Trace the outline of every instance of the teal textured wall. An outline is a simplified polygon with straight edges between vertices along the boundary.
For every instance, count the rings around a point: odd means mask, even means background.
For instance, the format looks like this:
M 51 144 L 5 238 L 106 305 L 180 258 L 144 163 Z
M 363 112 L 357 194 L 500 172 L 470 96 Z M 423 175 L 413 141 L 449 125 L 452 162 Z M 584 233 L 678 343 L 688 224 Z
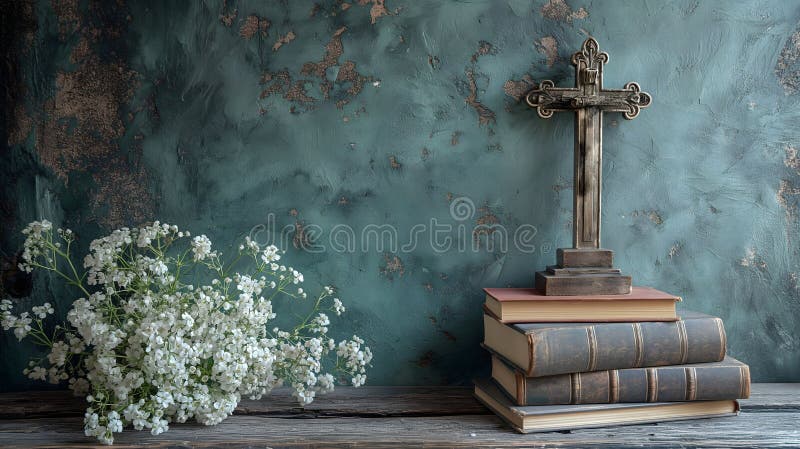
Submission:
M 634 122 L 610 115 L 605 125 L 603 246 L 616 251 L 616 264 L 640 283 L 684 296 L 683 307 L 719 315 L 726 321 L 730 353 L 751 364 L 754 381 L 800 380 L 800 246 L 800 101 L 800 3 L 792 1 L 713 2 L 526 0 L 458 2 L 405 0 L 229 2 L 95 1 L 15 2 L 3 11 L 5 95 L 2 148 L 2 251 L 5 271 L 21 241 L 19 230 L 28 221 L 43 217 L 76 230 L 84 243 L 115 227 L 159 219 L 208 235 L 224 246 L 260 224 L 271 229 L 291 228 L 284 243 L 290 258 L 315 283 L 336 285 L 350 312 L 333 325 L 343 333 L 364 335 L 376 354 L 370 384 L 464 383 L 486 369 L 487 357 L 480 351 L 482 286 L 530 286 L 534 271 L 554 262 L 554 248 L 571 245 L 572 116 L 564 113 L 545 121 L 517 101 L 521 93 L 545 78 L 567 87 L 574 82 L 569 57 L 589 35 L 612 55 L 604 76 L 608 89 L 636 80 L 655 100 Z M 0 336 L 0 390 L 30 387 L 20 372 L 33 349 L 6 333 Z M 63 315 L 73 294 L 38 276 L 31 295 L 14 300 L 24 307 L 55 298 Z M 421 234 L 413 251 L 405 245 L 417 224 L 430 228 L 432 219 L 452 227 L 453 248 L 443 251 Z M 390 225 L 399 232 L 399 247 L 359 241 L 368 225 Z M 527 248 L 487 246 L 503 229 L 510 231 L 536 228 Z M 338 224 L 349 226 L 359 238 L 354 251 L 335 251 L 330 239 Z M 476 240 L 479 249 L 457 249 Z

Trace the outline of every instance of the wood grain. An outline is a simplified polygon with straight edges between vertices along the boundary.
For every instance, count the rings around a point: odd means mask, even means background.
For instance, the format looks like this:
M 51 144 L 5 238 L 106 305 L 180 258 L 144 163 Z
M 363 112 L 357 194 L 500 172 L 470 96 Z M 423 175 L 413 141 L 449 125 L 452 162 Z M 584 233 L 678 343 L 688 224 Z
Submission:
M 255 448 L 340 447 L 356 448 L 439 447 L 572 447 L 597 448 L 654 446 L 659 447 L 796 447 L 800 439 L 800 384 L 753 384 L 751 399 L 742 401 L 743 412 L 739 417 L 551 433 L 524 435 L 514 433 L 473 399 L 469 387 L 369 387 L 360 389 L 342 388 L 301 410 L 290 402 L 285 390 L 260 401 L 244 402 L 235 415 L 216 427 L 207 427 L 195 424 L 172 425 L 170 431 L 158 436 L 127 430 L 117 437 L 115 448 L 251 447 Z M 81 403 L 58 391 L 0 394 L 0 448 L 54 448 L 103 447 L 82 434 Z

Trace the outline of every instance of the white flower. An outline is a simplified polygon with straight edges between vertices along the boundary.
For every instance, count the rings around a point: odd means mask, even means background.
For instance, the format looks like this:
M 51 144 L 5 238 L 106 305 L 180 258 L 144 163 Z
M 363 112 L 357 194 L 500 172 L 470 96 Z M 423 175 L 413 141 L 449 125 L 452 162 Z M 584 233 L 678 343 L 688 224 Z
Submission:
M 336 315 L 340 315 L 346 311 L 346 309 L 343 304 L 341 300 L 338 298 L 334 298 L 333 301 L 333 309 L 336 314 Z
M 314 318 L 284 330 L 270 324 L 276 316 L 272 303 L 294 296 L 307 297 L 308 291 L 299 285 L 305 278 L 297 269 L 277 264 L 283 256 L 274 244 L 263 248 L 247 237 L 240 249 L 256 267 L 250 270 L 224 263 L 205 234 L 180 241 L 191 234 L 158 221 L 139 228 L 122 228 L 91 242 L 84 260 L 85 278 L 76 273 L 73 283 L 81 286 L 84 296 L 73 301 L 64 326 L 56 328 L 56 335 L 44 334 L 40 322 L 55 311 L 49 302 L 15 315 L 11 301 L 0 299 L 0 325 L 21 339 L 29 336 L 50 343 L 48 356 L 23 371 L 30 378 L 55 383 L 67 381 L 74 394 L 85 396 L 88 402 L 84 422 L 85 433 L 103 443 L 112 444 L 115 435 L 128 426 L 157 435 L 169 429 L 169 423 L 193 420 L 205 425 L 216 425 L 232 414 L 242 396 L 257 399 L 285 382 L 301 405 L 310 403 L 317 395 L 333 390 L 335 376 L 325 371 L 325 364 L 335 362 L 336 373 L 358 386 L 366 381 L 364 373 L 373 356 L 358 336 L 338 344 L 327 336 L 331 322 L 320 300 L 333 294 L 333 289 L 325 286 L 310 315 Z M 70 243 L 75 236 L 67 229 L 52 233 L 52 224 L 45 221 L 32 223 L 25 230 L 26 239 L 22 267 L 27 270 L 43 267 L 51 271 L 64 266 L 49 258 L 59 243 L 54 238 Z M 345 311 L 341 300 L 334 298 L 331 310 L 338 315 Z M 175 251 L 170 245 L 184 245 Z
M 191 243 L 194 261 L 201 261 L 214 254 L 211 250 L 212 243 L 208 237 L 204 235 L 200 235 L 193 238 Z

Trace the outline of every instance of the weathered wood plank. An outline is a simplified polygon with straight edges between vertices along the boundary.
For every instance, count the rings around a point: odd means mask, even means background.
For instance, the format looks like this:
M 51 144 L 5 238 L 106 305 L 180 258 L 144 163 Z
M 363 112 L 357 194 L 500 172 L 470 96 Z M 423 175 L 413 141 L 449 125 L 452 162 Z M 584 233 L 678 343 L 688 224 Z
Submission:
M 421 416 L 487 414 L 487 410 L 473 398 L 471 387 L 422 386 L 408 387 L 374 387 L 368 386 L 359 388 L 339 387 L 333 392 L 318 398 L 311 404 L 302 409 L 286 389 L 280 389 L 257 401 L 243 400 L 235 412 L 239 414 L 280 415 L 291 415 L 301 417 L 328 416 L 355 416 L 366 417 L 397 416 Z M 37 417 L 54 417 L 83 416 L 86 406 L 81 398 L 76 398 L 66 391 L 33 391 L 0 394 L 0 419 L 13 419 Z
M 670 447 L 797 447 L 800 437 L 797 413 L 781 412 L 744 412 L 739 417 L 573 431 L 523 435 L 514 433 L 493 415 L 468 415 L 441 417 L 347 418 L 292 419 L 247 415 L 234 416 L 216 427 L 206 427 L 194 424 L 175 425 L 165 434 L 153 436 L 147 432 L 127 431 L 118 436 L 115 448 L 147 447 L 152 448 L 192 447 L 263 447 L 280 448 L 313 447 L 384 448 L 393 447 L 561 447 L 606 448 L 627 446 Z M 79 417 L 0 421 L 0 447 L 29 448 L 57 447 L 62 448 L 101 447 L 80 432 L 83 423 Z
M 243 400 L 235 413 L 242 414 L 307 417 L 346 416 L 366 417 L 417 416 L 434 416 L 484 414 L 490 413 L 472 397 L 472 387 L 439 387 L 431 386 L 409 387 L 376 387 L 357 388 L 340 387 L 328 395 L 319 397 L 316 401 L 304 408 L 299 407 L 286 390 L 279 390 L 257 401 Z M 86 407 L 80 398 L 74 397 L 66 391 L 35 391 L 0 394 L 0 419 L 17 419 L 37 417 L 59 417 L 82 416 Z M 768 409 L 800 409 L 800 384 L 752 384 L 751 398 L 742 402 L 743 410 Z

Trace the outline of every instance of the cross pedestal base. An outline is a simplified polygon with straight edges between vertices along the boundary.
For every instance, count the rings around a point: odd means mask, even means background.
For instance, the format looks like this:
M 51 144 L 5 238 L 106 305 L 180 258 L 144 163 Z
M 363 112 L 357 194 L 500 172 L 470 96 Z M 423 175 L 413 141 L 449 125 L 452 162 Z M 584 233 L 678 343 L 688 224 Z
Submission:
M 621 274 L 620 270 L 613 267 L 613 251 L 604 249 L 589 249 L 561 248 L 557 251 L 557 265 L 548 267 L 547 271 L 536 272 L 535 287 L 548 296 L 561 295 L 567 296 L 592 295 L 627 294 L 631 292 L 631 277 Z

